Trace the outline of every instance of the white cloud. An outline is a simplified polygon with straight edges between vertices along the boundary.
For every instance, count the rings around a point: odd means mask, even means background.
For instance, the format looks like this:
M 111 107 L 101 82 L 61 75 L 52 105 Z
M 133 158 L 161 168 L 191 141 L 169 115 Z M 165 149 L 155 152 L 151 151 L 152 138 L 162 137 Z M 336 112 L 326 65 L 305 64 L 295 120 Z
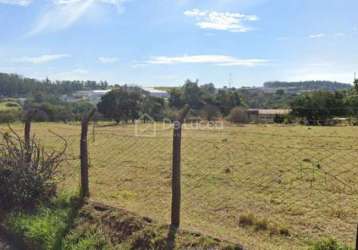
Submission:
M 256 66 L 270 62 L 268 60 L 260 59 L 239 59 L 231 56 L 219 55 L 196 55 L 194 56 L 189 56 L 171 57 L 163 56 L 155 57 L 148 61 L 148 63 L 153 64 L 167 64 L 190 63 L 200 63 L 213 64 L 223 66 Z
M 313 34 L 309 35 L 309 38 L 313 39 L 317 39 L 322 38 L 326 36 L 327 35 L 323 33 L 319 33 L 317 34 Z
M 113 64 L 119 61 L 119 58 L 115 57 L 99 57 L 98 60 L 100 63 L 105 64 Z
M 60 72 L 49 74 L 48 77 L 53 80 L 86 80 L 90 77 L 89 74 L 90 73 L 88 70 L 80 68 L 76 68 L 76 69 L 63 72 Z
M 66 58 L 71 57 L 70 55 L 66 54 L 50 54 L 46 55 L 42 55 L 37 57 L 26 57 L 16 58 L 12 61 L 19 63 L 23 63 L 38 64 L 43 64 Z
M 334 36 L 337 37 L 342 37 L 346 36 L 346 34 L 342 32 L 337 32 L 339 33 L 335 33 Z
M 45 13 L 38 19 L 33 29 L 29 33 L 29 35 L 33 35 L 39 33 L 43 31 L 53 31 L 62 30 L 67 28 L 71 26 L 77 22 L 89 11 L 91 7 L 95 7 L 97 3 L 98 4 L 105 4 L 113 6 L 120 10 L 122 5 L 126 0 L 52 0 L 52 3 Z
M 246 32 L 252 29 L 245 25 L 244 22 L 257 21 L 258 17 L 254 15 L 247 15 L 239 13 L 225 12 L 207 11 L 203 11 L 196 9 L 191 9 L 193 10 L 188 10 L 184 12 L 184 16 L 194 17 L 197 21 L 196 25 L 203 29 L 210 29 L 227 31 L 234 32 Z
M 8 4 L 12 5 L 27 6 L 33 1 L 31 0 L 0 0 L 0 4 Z

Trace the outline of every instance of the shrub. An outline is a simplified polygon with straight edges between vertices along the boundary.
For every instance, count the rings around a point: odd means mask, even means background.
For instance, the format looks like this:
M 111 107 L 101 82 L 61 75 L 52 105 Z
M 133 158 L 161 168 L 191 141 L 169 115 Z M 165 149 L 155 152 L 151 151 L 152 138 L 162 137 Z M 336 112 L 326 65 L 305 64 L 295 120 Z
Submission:
M 249 122 L 249 117 L 247 111 L 245 109 L 238 107 L 236 107 L 231 110 L 229 115 L 228 118 L 229 121 L 235 123 L 245 123 Z
M 281 115 L 275 115 L 274 118 L 274 123 L 276 123 L 280 124 L 284 123 L 285 119 L 285 117 Z
M 27 145 L 24 140 L 10 128 L 10 133 L 1 134 L 0 153 L 0 208 L 5 209 L 12 209 L 33 208 L 41 202 L 47 201 L 56 194 L 56 186 L 55 177 L 58 167 L 63 160 L 63 156 L 67 147 L 66 141 L 63 151 L 47 153 L 42 146 L 39 145 L 33 137 Z

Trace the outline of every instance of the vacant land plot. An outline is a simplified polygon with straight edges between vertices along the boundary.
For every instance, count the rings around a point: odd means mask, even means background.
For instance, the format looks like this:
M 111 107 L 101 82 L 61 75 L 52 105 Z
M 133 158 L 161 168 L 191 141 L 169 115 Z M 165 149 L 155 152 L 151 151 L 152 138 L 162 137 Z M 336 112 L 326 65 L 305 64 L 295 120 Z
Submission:
M 251 249 L 306 249 L 310 241 L 329 236 L 348 244 L 353 245 L 358 215 L 358 127 L 321 127 L 248 125 L 241 127 L 228 125 L 221 129 L 186 127 L 183 132 L 182 153 L 183 206 L 182 210 L 183 228 L 241 243 Z M 136 130 L 134 125 L 120 126 L 97 126 L 94 133 L 90 135 L 90 186 L 93 199 L 112 205 L 125 208 L 142 215 L 152 217 L 161 222 L 168 223 L 170 216 L 170 198 L 172 130 L 157 123 L 155 135 L 151 125 L 140 125 Z M 61 147 L 61 140 L 50 132 L 50 130 L 66 138 L 69 144 L 69 162 L 63 166 L 61 184 L 62 188 L 71 189 L 78 187 L 79 171 L 79 124 L 33 124 L 33 131 L 41 140 L 43 144 L 53 147 Z M 21 125 L 14 125 L 18 130 Z

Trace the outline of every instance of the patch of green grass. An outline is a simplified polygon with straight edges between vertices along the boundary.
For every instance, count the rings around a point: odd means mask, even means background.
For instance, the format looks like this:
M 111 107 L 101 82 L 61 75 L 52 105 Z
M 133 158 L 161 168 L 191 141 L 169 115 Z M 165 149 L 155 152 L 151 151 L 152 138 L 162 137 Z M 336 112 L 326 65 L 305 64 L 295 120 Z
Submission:
M 111 249 L 106 241 L 104 234 L 102 231 L 94 229 L 88 227 L 84 230 L 78 230 L 78 229 L 73 231 L 68 235 L 65 238 L 63 242 L 63 250 L 95 250 L 99 249 L 104 250 L 109 250 Z
M 5 223 L 10 230 L 25 239 L 25 242 L 36 249 L 54 249 L 60 240 L 67 227 L 69 213 L 71 210 L 71 195 L 66 194 L 61 196 L 53 201 L 51 204 L 43 205 L 34 211 L 28 212 L 15 212 L 7 216 Z
M 314 244 L 310 249 L 311 250 L 352 250 L 354 249 L 347 246 L 339 243 L 334 239 L 325 239 L 327 240 L 322 240 L 315 243 Z

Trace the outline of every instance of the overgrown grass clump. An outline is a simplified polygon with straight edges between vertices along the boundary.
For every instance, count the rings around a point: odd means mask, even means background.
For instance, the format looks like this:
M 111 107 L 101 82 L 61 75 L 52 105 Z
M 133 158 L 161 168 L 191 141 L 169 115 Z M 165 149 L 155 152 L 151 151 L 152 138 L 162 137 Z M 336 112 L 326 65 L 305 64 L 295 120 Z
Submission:
M 58 249 L 62 238 L 68 227 L 70 222 L 70 214 L 73 207 L 73 201 L 75 196 L 72 194 L 64 194 L 59 197 L 48 204 L 45 204 L 30 212 L 20 211 L 14 212 L 9 214 L 6 219 L 5 224 L 10 231 L 14 233 L 19 237 L 24 239 L 25 245 L 34 249 Z
M 319 241 L 313 244 L 313 246 L 309 249 L 312 250 L 353 250 L 353 248 L 347 246 L 339 243 L 337 240 L 333 239 L 324 239 L 326 240 Z
M 244 214 L 239 216 L 239 226 L 244 227 L 242 228 L 248 227 L 252 227 L 256 232 L 260 232 L 260 231 L 264 232 L 266 231 L 270 233 L 270 235 L 278 235 L 287 237 L 291 235 L 290 234 L 289 230 L 285 227 L 275 225 L 271 223 L 266 219 L 260 219 L 256 218 L 253 214 L 250 214 L 246 215 Z

